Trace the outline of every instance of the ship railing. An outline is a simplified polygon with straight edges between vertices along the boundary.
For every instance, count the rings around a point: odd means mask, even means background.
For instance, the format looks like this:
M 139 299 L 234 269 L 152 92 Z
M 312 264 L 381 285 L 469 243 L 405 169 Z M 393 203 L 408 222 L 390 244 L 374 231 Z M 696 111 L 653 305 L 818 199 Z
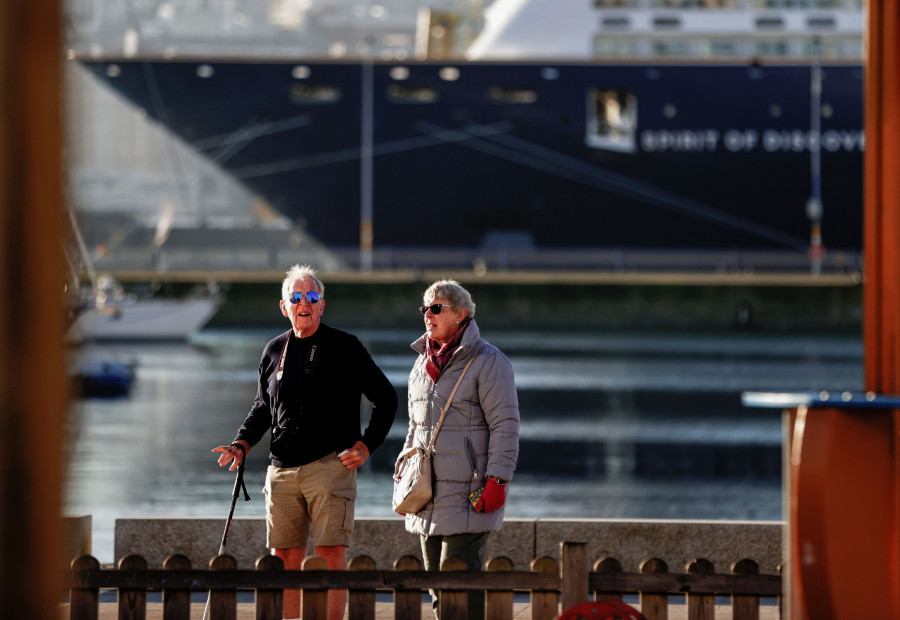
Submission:
M 809 273 L 812 267 L 809 254 L 799 251 L 751 250 L 585 249 L 535 249 L 415 248 L 376 248 L 372 255 L 372 269 L 376 271 L 425 271 L 435 269 L 463 269 L 477 272 L 584 271 L 615 273 L 671 272 L 727 274 L 745 273 Z M 170 271 L 250 271 L 283 270 L 285 265 L 301 262 L 315 264 L 328 271 L 360 269 L 359 250 L 350 248 L 328 249 L 280 248 L 264 247 L 189 248 L 180 246 L 152 251 L 140 248 L 123 248 L 99 258 L 95 265 L 99 271 L 122 272 L 147 270 Z M 824 258 L 820 269 L 823 274 L 861 274 L 863 266 L 861 253 L 853 251 L 829 251 Z

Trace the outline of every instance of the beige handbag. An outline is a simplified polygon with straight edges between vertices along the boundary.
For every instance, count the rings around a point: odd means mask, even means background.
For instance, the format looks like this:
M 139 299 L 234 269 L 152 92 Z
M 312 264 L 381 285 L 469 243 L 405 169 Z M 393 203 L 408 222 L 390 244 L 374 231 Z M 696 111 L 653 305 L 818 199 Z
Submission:
M 482 345 L 478 346 L 473 353 L 457 381 L 444 407 L 430 442 L 426 450 L 414 447 L 407 450 L 399 455 L 395 465 L 392 505 L 393 510 L 400 514 L 413 514 L 421 510 L 430 500 L 432 496 L 432 471 L 431 454 L 438 434 L 451 403 L 462 380 Z

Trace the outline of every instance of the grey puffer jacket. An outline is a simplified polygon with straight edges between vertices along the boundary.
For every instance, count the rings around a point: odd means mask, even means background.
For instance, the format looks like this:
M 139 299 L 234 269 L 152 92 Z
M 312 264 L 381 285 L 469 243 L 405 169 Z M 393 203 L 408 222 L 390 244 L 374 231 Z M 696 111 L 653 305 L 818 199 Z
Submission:
M 510 362 L 500 350 L 482 339 L 474 319 L 466 329 L 461 344 L 433 384 L 425 369 L 425 335 L 411 345 L 419 354 L 410 374 L 408 395 L 409 427 L 403 451 L 413 447 L 427 448 L 447 399 L 474 350 L 483 342 L 455 395 L 438 435 L 432 455 L 434 482 L 432 499 L 419 513 L 406 515 L 406 531 L 421 535 L 446 535 L 495 531 L 502 526 L 504 508 L 488 513 L 475 511 L 468 499 L 469 494 L 484 486 L 487 475 L 510 481 L 516 468 L 520 419 L 514 377 Z

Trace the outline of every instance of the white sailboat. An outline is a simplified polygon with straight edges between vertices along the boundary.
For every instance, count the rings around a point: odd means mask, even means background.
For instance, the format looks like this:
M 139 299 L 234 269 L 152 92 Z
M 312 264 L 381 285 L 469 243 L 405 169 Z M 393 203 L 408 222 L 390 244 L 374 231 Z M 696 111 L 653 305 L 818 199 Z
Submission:
M 125 292 L 121 284 L 108 274 L 97 275 L 74 216 L 70 213 L 73 236 L 77 244 L 80 261 L 90 280 L 90 288 L 81 287 L 74 260 L 70 259 L 73 275 L 72 295 L 76 300 L 72 321 L 66 339 L 69 343 L 104 340 L 185 340 L 204 327 L 221 306 L 222 298 L 216 285 L 209 282 L 204 290 L 201 286 L 192 294 L 182 297 L 141 296 Z M 171 219 L 165 210 L 157 231 L 156 245 L 160 246 L 165 240 Z
M 94 300 L 79 313 L 69 331 L 68 340 L 75 342 L 89 340 L 185 340 L 203 328 L 221 306 L 221 298 L 215 291 L 207 294 L 176 298 L 140 297 L 122 294 L 120 288 L 113 283 L 115 293 L 109 296 L 104 289 L 104 277 L 98 279 L 100 288 Z

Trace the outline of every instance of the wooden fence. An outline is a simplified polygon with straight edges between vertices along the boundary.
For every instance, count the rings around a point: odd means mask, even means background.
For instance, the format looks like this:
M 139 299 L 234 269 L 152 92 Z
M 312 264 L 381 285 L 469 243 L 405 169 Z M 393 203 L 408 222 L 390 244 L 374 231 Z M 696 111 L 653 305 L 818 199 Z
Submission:
M 422 592 L 430 588 L 441 591 L 441 616 L 443 620 L 466 620 L 467 590 L 486 590 L 487 619 L 512 620 L 514 592 L 528 592 L 532 620 L 553 620 L 564 610 L 587 600 L 620 599 L 626 594 L 639 594 L 641 610 L 647 620 L 667 620 L 670 594 L 685 595 L 688 620 L 713 619 L 715 596 L 730 595 L 733 620 L 759 620 L 760 597 L 777 597 L 781 602 L 782 584 L 780 575 L 760 575 L 755 561 L 742 560 L 733 566 L 731 574 L 716 574 L 711 563 L 701 559 L 691 562 L 684 573 L 670 573 L 665 562 L 656 558 L 642 562 L 639 573 L 624 573 L 617 559 L 600 558 L 589 571 L 586 543 L 560 543 L 560 561 L 545 557 L 532 560 L 530 571 L 515 571 L 510 560 L 500 556 L 487 561 L 484 572 L 468 570 L 462 561 L 453 557 L 442 564 L 440 572 L 424 572 L 420 559 L 408 555 L 395 561 L 393 570 L 377 570 L 374 561 L 364 555 L 351 559 L 347 571 L 329 571 L 323 559 L 309 556 L 303 563 L 303 571 L 284 571 L 281 559 L 265 555 L 256 562 L 256 570 L 238 570 L 235 560 L 226 554 L 213 559 L 208 570 L 192 570 L 189 559 L 178 554 L 167 559 L 162 570 L 150 569 L 143 557 L 132 555 L 121 559 L 116 569 L 102 569 L 96 559 L 87 555 L 73 560 L 70 587 L 70 620 L 98 620 L 100 589 L 118 589 L 118 620 L 145 620 L 148 591 L 163 591 L 163 620 L 189 620 L 191 591 L 209 592 L 209 620 L 237 620 L 237 590 L 255 590 L 255 620 L 280 620 L 284 589 L 303 589 L 302 617 L 308 620 L 326 619 L 327 589 L 349 589 L 349 620 L 374 620 L 377 590 L 392 592 L 395 619 L 421 620 Z

